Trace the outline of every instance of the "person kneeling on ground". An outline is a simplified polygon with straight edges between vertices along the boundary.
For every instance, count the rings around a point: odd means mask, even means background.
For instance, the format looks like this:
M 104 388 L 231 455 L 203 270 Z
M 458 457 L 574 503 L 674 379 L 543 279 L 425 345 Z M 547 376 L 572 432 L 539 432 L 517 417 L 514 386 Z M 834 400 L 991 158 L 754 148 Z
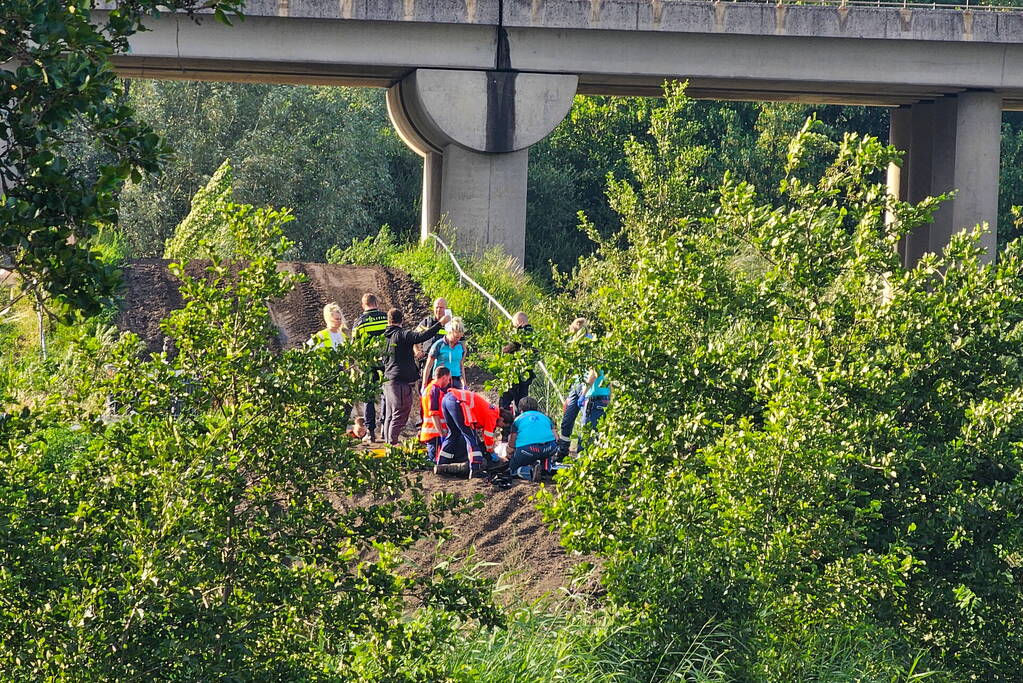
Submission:
M 549 470 L 553 467 L 553 461 L 559 450 L 557 433 L 551 419 L 539 411 L 537 399 L 530 397 L 524 397 L 518 402 L 519 414 L 514 420 L 511 426 L 508 442 L 508 451 L 511 455 L 509 461 L 509 469 L 512 475 L 521 478 L 539 481 L 545 468 Z
M 420 442 L 425 443 L 429 460 L 435 465 L 439 464 L 438 455 L 441 442 L 447 430 L 442 410 L 442 401 L 450 385 L 451 375 L 448 368 L 442 366 L 436 368 L 433 374 L 434 378 L 426 387 L 421 396 L 422 423 L 419 435 Z
M 447 434 L 443 440 L 441 450 L 437 460 L 438 466 L 453 461 L 461 448 L 465 448 L 469 463 L 469 477 L 478 476 L 483 469 L 484 455 L 493 449 L 497 440 L 496 435 L 497 429 L 511 423 L 511 413 L 489 403 L 485 396 L 471 391 L 451 388 L 447 392 L 441 402 L 442 414 L 447 427 Z

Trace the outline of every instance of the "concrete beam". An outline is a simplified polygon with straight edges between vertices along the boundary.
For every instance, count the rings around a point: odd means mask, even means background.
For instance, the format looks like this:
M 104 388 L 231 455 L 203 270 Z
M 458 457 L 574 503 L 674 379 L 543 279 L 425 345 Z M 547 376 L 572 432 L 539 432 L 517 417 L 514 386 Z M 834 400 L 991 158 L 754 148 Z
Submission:
M 579 75 L 580 93 L 656 95 L 665 79 L 688 79 L 695 97 L 889 105 L 897 106 L 970 89 L 988 89 L 1000 93 L 1005 107 L 1023 107 L 1023 12 L 813 6 L 644 0 L 504 0 L 503 26 L 499 26 L 499 0 L 251 0 L 245 21 L 228 28 L 208 19 L 199 24 L 179 15 L 150 20 L 150 30 L 132 37 L 132 54 L 115 58 L 115 65 L 125 76 L 253 80 L 273 82 L 391 85 L 418 68 L 488 70 L 497 68 L 499 38 L 507 40 L 507 68 L 517 71 Z
M 446 219 L 456 232 L 458 245 L 463 251 L 479 252 L 497 244 L 521 263 L 524 258 L 528 147 L 547 136 L 570 110 L 575 95 L 576 77 L 565 75 L 525 74 L 502 71 L 416 70 L 387 91 L 388 113 L 401 138 L 424 159 L 422 238 Z

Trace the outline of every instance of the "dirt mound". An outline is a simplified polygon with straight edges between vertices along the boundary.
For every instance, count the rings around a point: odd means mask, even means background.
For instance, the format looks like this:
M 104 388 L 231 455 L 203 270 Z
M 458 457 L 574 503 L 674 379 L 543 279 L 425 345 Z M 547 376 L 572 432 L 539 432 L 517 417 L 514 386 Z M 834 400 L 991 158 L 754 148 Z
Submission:
M 557 535 L 548 529 L 532 499 L 539 486 L 528 482 L 516 481 L 509 490 L 498 489 L 484 479 L 468 480 L 431 474 L 423 474 L 423 486 L 426 493 L 448 492 L 467 498 L 481 493 L 484 499 L 482 508 L 451 520 L 452 537 L 438 547 L 431 543 L 420 543 L 408 554 L 411 562 L 425 568 L 446 557 L 464 555 L 474 549 L 469 564 L 480 562 L 493 564 L 481 569 L 482 573 L 493 577 L 510 586 L 513 597 L 530 600 L 555 592 L 572 583 L 572 571 L 584 558 L 572 556 L 560 545 Z M 592 582 L 576 587 L 589 592 L 596 588 Z
M 270 307 L 271 318 L 279 331 L 278 340 L 280 347 L 286 349 L 300 346 L 314 333 L 323 328 L 322 308 L 327 302 L 336 301 L 341 307 L 350 325 L 361 312 L 360 298 L 364 292 L 377 294 L 383 311 L 393 306 L 402 309 L 408 319 L 417 321 L 427 313 L 429 308 L 417 283 L 404 272 L 390 268 L 371 266 L 351 266 L 298 262 L 281 262 L 279 269 L 304 275 L 309 279 L 297 285 L 284 299 L 272 303 Z M 121 311 L 116 321 L 118 328 L 138 334 L 150 351 L 157 352 L 162 349 L 164 338 L 158 324 L 170 311 L 181 307 L 180 281 L 167 270 L 170 261 L 161 259 L 141 259 L 130 262 L 125 268 L 123 276 L 124 286 Z M 196 259 L 188 264 L 185 274 L 195 277 L 202 276 L 210 262 Z

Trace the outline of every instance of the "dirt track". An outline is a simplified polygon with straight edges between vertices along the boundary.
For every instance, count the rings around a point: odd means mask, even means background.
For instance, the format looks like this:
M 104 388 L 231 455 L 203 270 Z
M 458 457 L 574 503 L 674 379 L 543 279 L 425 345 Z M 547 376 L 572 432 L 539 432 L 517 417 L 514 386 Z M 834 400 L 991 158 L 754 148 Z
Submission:
M 429 493 L 450 492 L 467 498 L 481 493 L 484 497 L 483 509 L 455 519 L 448 525 L 453 531 L 452 537 L 436 548 L 431 543 L 420 543 L 410 553 L 410 560 L 421 567 L 428 567 L 447 556 L 464 555 L 474 546 L 474 554 L 468 564 L 480 562 L 494 563 L 480 571 L 509 586 L 513 597 L 529 600 L 557 592 L 571 583 L 571 571 L 582 559 L 570 556 L 560 544 L 556 534 L 548 529 L 531 498 L 539 490 L 539 486 L 530 482 L 518 481 L 508 490 L 497 489 L 486 480 L 467 480 L 428 474 L 423 475 L 424 490 Z M 596 588 L 592 578 L 574 589 L 591 592 Z
M 386 310 L 392 306 L 402 309 L 408 319 L 417 321 L 427 314 L 429 308 L 417 283 L 404 272 L 390 268 L 294 262 L 284 262 L 278 265 L 283 270 L 307 275 L 308 280 L 299 285 L 283 299 L 272 303 L 270 309 L 271 317 L 279 332 L 278 339 L 281 348 L 293 348 L 301 345 L 314 333 L 324 327 L 322 309 L 327 302 L 336 301 L 341 307 L 350 326 L 361 311 L 360 300 L 363 293 L 372 292 L 379 296 L 381 309 Z M 158 324 L 171 310 L 181 307 L 182 299 L 178 289 L 179 282 L 167 269 L 169 261 L 161 259 L 139 259 L 131 262 L 124 270 L 124 294 L 120 314 L 116 322 L 120 329 L 135 332 L 145 341 L 149 350 L 154 352 L 161 351 L 164 337 Z M 207 261 L 197 260 L 189 263 L 186 272 L 189 276 L 201 276 L 208 265 Z

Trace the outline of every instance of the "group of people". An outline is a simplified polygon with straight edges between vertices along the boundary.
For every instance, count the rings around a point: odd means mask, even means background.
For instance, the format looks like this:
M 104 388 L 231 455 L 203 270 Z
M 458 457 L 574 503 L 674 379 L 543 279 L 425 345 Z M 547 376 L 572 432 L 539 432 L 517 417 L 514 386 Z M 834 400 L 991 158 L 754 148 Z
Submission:
M 382 336 L 386 341 L 381 364 L 366 370 L 382 383 L 382 441 L 396 446 L 410 417 L 415 397 L 419 397 L 422 418 L 418 439 L 426 445 L 427 456 L 437 472 L 461 462 L 471 478 L 492 466 L 507 467 L 513 476 L 536 480 L 556 467 L 556 461 L 567 456 L 574 427 L 580 411 L 584 411 L 584 424 L 595 424 L 610 400 L 610 385 L 602 372 L 590 368 L 573 382 L 558 431 L 551 419 L 540 411 L 537 400 L 527 395 L 535 374 L 530 369 L 502 394 L 496 406 L 485 395 L 472 391 L 466 379 L 465 363 L 468 352 L 464 339 L 464 322 L 451 313 L 444 298 L 435 299 L 430 313 L 413 329 L 406 329 L 402 311 L 393 307 L 384 314 L 374 293 L 365 293 L 362 298 L 362 312 L 351 327 L 351 337 Z M 328 303 L 323 311 L 326 328 L 311 336 L 309 346 L 335 348 L 346 341 L 344 314 L 336 303 Z M 368 401 L 348 435 L 368 442 L 376 441 L 377 418 L 375 401 Z M 512 316 L 513 340 L 501 350 L 512 355 L 528 348 L 532 329 L 525 313 L 519 311 Z M 587 320 L 579 317 L 569 329 L 572 340 L 589 337 Z

